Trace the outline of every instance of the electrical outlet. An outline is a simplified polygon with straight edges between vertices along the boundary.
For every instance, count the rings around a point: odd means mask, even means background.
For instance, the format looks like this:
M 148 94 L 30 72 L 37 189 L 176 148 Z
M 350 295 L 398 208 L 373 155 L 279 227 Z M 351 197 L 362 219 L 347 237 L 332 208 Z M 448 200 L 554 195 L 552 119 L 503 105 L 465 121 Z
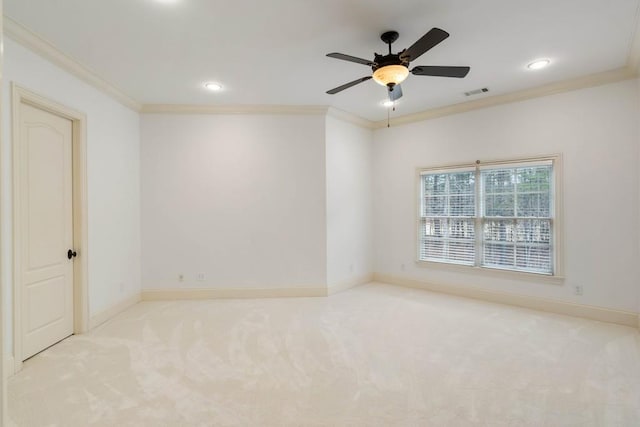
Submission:
M 583 294 L 583 286 L 582 286 L 579 285 L 574 287 L 574 291 L 575 295 L 582 296 Z
M 354 265 L 353 263 L 349 265 L 349 270 L 352 274 L 354 270 Z
M 403 262 L 401 265 L 401 270 L 403 270 L 403 272 L 406 268 L 405 264 Z
M 197 274 L 197 280 L 200 281 L 204 281 L 205 279 L 205 273 L 202 272 Z
M 184 274 L 179 274 L 178 277 L 179 282 L 184 282 Z

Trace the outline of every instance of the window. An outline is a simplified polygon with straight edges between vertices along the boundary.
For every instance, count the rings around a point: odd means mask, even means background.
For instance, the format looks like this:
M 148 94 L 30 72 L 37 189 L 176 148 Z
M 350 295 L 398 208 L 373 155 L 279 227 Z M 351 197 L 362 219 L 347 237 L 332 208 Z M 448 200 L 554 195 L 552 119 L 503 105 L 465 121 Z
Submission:
M 558 255 L 555 233 L 555 186 L 554 171 L 557 161 L 556 157 L 508 163 L 504 162 L 434 170 L 420 170 L 419 255 L 419 260 L 550 275 L 557 275 Z

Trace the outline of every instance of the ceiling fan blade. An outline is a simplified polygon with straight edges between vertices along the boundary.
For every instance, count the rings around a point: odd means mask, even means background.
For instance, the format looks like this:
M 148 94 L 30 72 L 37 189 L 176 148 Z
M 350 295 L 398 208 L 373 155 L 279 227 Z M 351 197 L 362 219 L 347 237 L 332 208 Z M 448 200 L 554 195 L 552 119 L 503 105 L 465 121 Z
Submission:
M 401 59 L 412 61 L 416 59 L 423 54 L 440 43 L 444 40 L 449 37 L 449 33 L 439 28 L 433 28 L 424 35 L 410 47 L 400 54 Z
M 325 93 L 330 94 L 335 94 L 351 87 L 368 80 L 372 78 L 372 76 L 366 76 L 337 87 L 330 90 Z
M 370 66 L 374 65 L 374 62 L 364 59 L 344 54 L 340 53 L 337 53 L 333 52 L 335 53 L 330 53 L 325 56 L 329 57 L 344 60 Z
M 395 84 L 389 91 L 389 99 L 394 102 L 403 96 L 403 94 L 402 89 L 400 84 Z
M 432 76 L 446 77 L 463 78 L 467 75 L 470 70 L 470 67 L 464 66 L 416 66 L 410 72 L 415 75 Z

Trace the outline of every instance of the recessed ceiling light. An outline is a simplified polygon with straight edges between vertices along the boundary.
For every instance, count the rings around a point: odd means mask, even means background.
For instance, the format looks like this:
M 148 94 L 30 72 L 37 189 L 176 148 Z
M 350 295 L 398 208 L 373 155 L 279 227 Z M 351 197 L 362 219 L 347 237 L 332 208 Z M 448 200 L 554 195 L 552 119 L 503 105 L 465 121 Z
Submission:
M 389 108 L 394 106 L 394 101 L 388 100 L 386 100 L 381 102 L 381 104 L 385 107 Z
M 218 91 L 222 90 L 222 86 L 220 83 L 214 82 L 208 82 L 204 84 L 205 88 L 212 91 Z
M 536 70 L 541 69 L 549 65 L 551 61 L 548 59 L 540 59 L 532 62 L 527 65 L 527 68 L 532 70 Z

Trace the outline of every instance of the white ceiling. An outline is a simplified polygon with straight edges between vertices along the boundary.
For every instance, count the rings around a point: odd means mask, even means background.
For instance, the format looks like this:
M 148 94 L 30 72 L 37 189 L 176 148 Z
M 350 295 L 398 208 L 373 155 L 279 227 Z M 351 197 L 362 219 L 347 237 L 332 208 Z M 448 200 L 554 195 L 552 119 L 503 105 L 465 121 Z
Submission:
M 492 91 L 487 96 L 507 93 L 621 67 L 626 64 L 637 22 L 638 0 L 273 0 L 269 1 L 189 0 L 120 0 L 98 1 L 76 0 L 4 0 L 5 13 L 90 68 L 142 104 L 194 104 L 217 105 L 257 104 L 296 105 L 331 105 L 372 120 L 386 119 L 386 109 L 379 104 L 386 96 L 385 89 L 371 80 L 335 95 L 324 94 L 326 90 L 371 73 L 367 66 L 324 57 L 327 52 L 340 52 L 372 60 L 374 52 L 385 53 L 385 46 L 378 37 L 385 30 L 396 30 L 401 34 L 393 50 L 405 49 L 432 27 L 440 27 L 452 35 L 411 65 L 470 65 L 472 70 L 465 79 L 411 76 L 403 84 L 404 96 L 394 114 L 398 116 L 467 101 L 462 92 L 484 87 Z M 552 66 L 535 72 L 526 69 L 527 62 L 540 57 L 552 58 Z M 226 89 L 220 94 L 204 91 L 201 84 L 211 80 L 220 81 Z

